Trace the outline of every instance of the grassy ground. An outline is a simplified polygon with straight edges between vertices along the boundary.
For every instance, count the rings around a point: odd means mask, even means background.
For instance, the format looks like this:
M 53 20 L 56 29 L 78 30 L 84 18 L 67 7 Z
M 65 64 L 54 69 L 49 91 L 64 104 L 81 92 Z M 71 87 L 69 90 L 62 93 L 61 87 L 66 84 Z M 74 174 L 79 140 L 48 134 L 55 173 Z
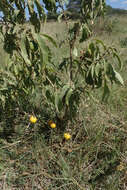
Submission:
M 109 100 L 108 104 L 103 104 L 96 98 L 100 97 L 101 92 L 93 94 L 95 99 L 87 99 L 81 102 L 79 111 L 75 121 L 67 125 L 66 128 L 72 135 L 72 139 L 68 141 L 63 140 L 63 133 L 60 132 L 58 128 L 45 130 L 42 130 L 41 126 L 43 122 L 40 112 L 37 116 L 39 124 L 39 128 L 34 127 L 30 133 L 25 132 L 29 123 L 27 115 L 23 113 L 22 116 L 18 110 L 10 110 L 10 113 L 4 116 L 6 118 L 0 120 L 1 129 L 0 148 L 0 189 L 3 190 L 80 190 L 127 190 L 127 81 L 126 77 L 127 67 L 127 57 L 126 53 L 127 49 L 127 18 L 115 16 L 114 17 L 106 18 L 105 21 L 99 20 L 95 27 L 94 37 L 104 40 L 106 44 L 112 44 L 118 48 L 123 62 L 123 69 L 120 74 L 124 77 L 125 84 L 123 87 L 119 86 L 115 86 Z M 46 24 L 42 31 L 48 33 L 56 38 L 59 47 L 58 51 L 54 50 L 54 62 L 59 63 L 62 55 L 64 58 L 68 53 L 68 49 L 64 42 L 66 35 L 65 23 L 59 23 L 53 22 Z M 9 142 L 4 138 L 2 136 L 3 127 L 9 122 L 13 122 L 15 129 L 15 133 Z M 4 65 L 4 51 L 1 55 L 1 65 Z M 11 115 L 15 116 L 11 121 Z M 82 48 L 77 44 L 79 50 Z M 83 43 L 82 47 L 86 45 Z

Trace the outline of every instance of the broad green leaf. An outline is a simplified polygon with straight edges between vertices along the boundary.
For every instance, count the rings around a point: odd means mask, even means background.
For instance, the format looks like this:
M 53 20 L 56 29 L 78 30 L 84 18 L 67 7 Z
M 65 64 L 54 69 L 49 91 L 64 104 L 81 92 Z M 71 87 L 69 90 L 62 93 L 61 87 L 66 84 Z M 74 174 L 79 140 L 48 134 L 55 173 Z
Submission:
M 91 32 L 87 25 L 85 24 L 82 28 L 82 35 L 80 41 L 81 43 L 88 39 L 90 37 L 91 33 Z
M 104 76 L 105 80 L 105 84 L 108 85 L 108 88 L 111 89 L 111 85 L 112 85 L 111 81 L 108 75 L 106 75 Z
M 36 33 L 33 33 L 34 38 L 36 39 L 38 43 L 41 50 L 41 61 L 44 68 L 48 62 L 49 51 L 48 47 L 45 43 L 45 42 L 41 36 L 40 38 L 40 35 Z
M 42 19 L 45 14 L 44 7 L 43 9 L 43 5 L 42 3 L 41 5 L 39 0 L 35 0 L 35 2 L 39 15 L 40 19 Z
M 65 84 L 61 90 L 61 92 L 57 92 L 55 95 L 55 105 L 57 112 L 60 112 L 62 109 L 64 105 L 64 97 L 66 97 L 67 92 L 69 89 L 69 85 L 67 84 L 66 86 Z
M 116 58 L 117 58 L 119 65 L 120 69 L 122 69 L 122 65 L 123 67 L 122 62 L 119 56 L 115 51 L 114 53 L 113 53 Z
M 74 89 L 70 88 L 67 93 L 66 96 L 65 101 L 67 106 L 69 106 L 69 101 L 71 96 L 73 92 L 73 90 Z
M 87 50 L 89 53 L 90 56 L 92 53 L 90 48 L 87 49 Z
M 49 89 L 47 89 L 45 94 L 47 99 L 49 102 L 50 104 L 52 102 L 53 104 L 53 98 L 51 93 Z
M 29 65 L 31 65 L 31 63 L 29 59 L 28 58 L 27 52 L 26 49 L 26 43 L 25 45 L 26 41 L 26 39 L 24 36 L 21 41 L 20 48 L 21 46 L 21 54 L 25 62 Z
M 69 84 L 65 84 L 67 85 L 64 85 L 61 91 L 60 96 L 62 102 L 63 98 L 66 94 L 70 87 Z
M 19 15 L 20 10 L 15 10 L 14 12 L 14 16 L 17 17 L 18 13 Z
M 66 68 L 67 71 L 67 67 L 69 64 L 69 59 L 68 58 L 64 58 L 62 62 L 61 62 L 59 66 L 59 70 L 63 70 L 61 69 Z
M 62 13 L 57 17 L 59 18 L 57 18 L 59 23 L 60 23 L 63 15 L 63 13 Z
M 39 34 L 41 35 L 45 38 L 47 38 L 56 48 L 57 46 L 57 44 L 55 40 L 50 36 L 46 34 Z
M 99 73 L 101 69 L 101 66 L 98 62 L 95 67 L 95 73 L 98 78 Z
M 106 47 L 102 40 L 96 39 L 95 38 L 96 42 L 96 43 L 101 44 L 103 47 L 105 51 L 106 49 Z
M 78 51 L 76 47 L 75 46 L 73 50 L 73 54 L 76 58 L 78 55 Z
M 55 96 L 55 105 L 56 111 L 58 114 L 59 110 L 59 104 L 60 100 L 59 95 L 56 91 Z
M 96 47 L 94 43 L 92 41 L 89 46 L 90 51 L 91 49 L 91 53 L 93 56 L 96 49 Z
M 96 65 L 92 64 L 91 69 L 91 75 L 93 79 L 94 76 L 95 66 Z
M 124 85 L 124 83 L 123 79 L 119 73 L 114 70 L 115 74 L 115 78 L 120 82 L 120 84 Z
M 61 97 L 59 92 L 56 92 L 55 95 L 55 104 L 56 112 L 58 113 L 62 110 L 63 106 Z
M 108 64 L 104 59 L 102 64 L 103 64 L 104 73 L 106 74 L 107 70 L 107 66 Z

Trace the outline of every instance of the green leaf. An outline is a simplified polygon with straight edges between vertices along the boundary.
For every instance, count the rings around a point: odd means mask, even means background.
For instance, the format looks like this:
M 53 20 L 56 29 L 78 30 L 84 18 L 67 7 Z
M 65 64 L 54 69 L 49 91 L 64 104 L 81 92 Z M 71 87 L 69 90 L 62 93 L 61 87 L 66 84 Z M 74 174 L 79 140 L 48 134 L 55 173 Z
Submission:
M 21 54 L 25 62 L 29 65 L 31 65 L 31 63 L 29 59 L 28 58 L 28 57 L 26 49 L 26 37 L 23 37 L 21 41 L 20 48 L 21 46 Z
M 60 23 L 63 15 L 63 13 L 62 13 L 57 17 L 59 18 L 57 18 L 59 23 Z
M 92 55 L 94 56 L 96 49 L 96 47 L 94 43 L 92 41 L 89 46 L 89 48 L 91 52 Z
M 95 67 L 94 63 L 91 67 L 91 75 L 93 79 L 94 76 Z
M 42 17 L 45 16 L 45 12 L 43 6 L 43 4 L 40 4 L 39 0 L 35 0 L 35 2 L 39 15 L 40 19 L 44 18 Z
M 44 68 L 48 62 L 49 51 L 48 47 L 45 43 L 45 42 L 41 36 L 40 38 L 40 35 L 36 33 L 33 33 L 34 38 L 36 39 L 39 45 L 41 52 L 41 61 Z
M 69 84 L 65 84 L 67 85 L 64 85 L 61 91 L 60 96 L 62 102 L 63 98 L 66 94 L 70 87 Z
M 74 89 L 70 88 L 67 93 L 66 96 L 65 101 L 67 106 L 69 106 L 69 101 L 71 96 L 73 92 L 73 90 Z
M 57 44 L 55 40 L 50 36 L 46 34 L 39 34 L 41 35 L 45 38 L 47 38 L 56 48 L 57 46 Z
M 124 83 L 123 79 L 119 73 L 114 70 L 115 74 L 115 78 L 119 81 L 120 84 L 124 85 Z
M 106 47 L 102 40 L 95 39 L 96 41 L 96 43 L 101 44 L 103 47 L 105 51 L 106 49 Z
M 63 60 L 60 64 L 59 66 L 59 70 L 63 70 L 61 69 L 66 68 L 67 71 L 67 67 L 69 64 L 69 59 L 67 58 L 63 58 Z
M 65 98 L 68 91 L 70 87 L 67 83 L 66 86 L 65 84 L 61 90 L 61 92 L 57 92 L 55 95 L 55 103 L 56 111 L 59 112 L 61 111 L 64 105 L 64 98 Z
M 59 110 L 59 104 L 60 100 L 59 95 L 56 91 L 55 96 L 55 105 L 56 111 L 58 114 Z
M 47 89 L 45 94 L 47 99 L 49 102 L 49 103 L 53 103 L 53 98 L 51 93 L 49 89 Z
M 116 52 L 113 52 L 113 55 L 117 58 L 119 65 L 121 71 L 123 64 L 122 66 L 122 62 L 119 56 Z
M 106 74 L 108 65 L 110 65 L 104 60 L 103 59 L 103 64 L 104 74 Z
M 82 37 L 81 35 L 80 43 L 81 43 L 87 40 L 90 34 L 88 29 L 85 25 L 82 29 Z
M 78 52 L 76 47 L 75 46 L 73 50 L 73 54 L 76 58 L 78 56 Z
M 56 92 L 55 95 L 55 104 L 56 112 L 58 113 L 62 110 L 63 106 L 61 97 L 59 92 Z
M 95 73 L 98 78 L 98 76 L 101 70 L 101 66 L 98 62 L 95 67 Z

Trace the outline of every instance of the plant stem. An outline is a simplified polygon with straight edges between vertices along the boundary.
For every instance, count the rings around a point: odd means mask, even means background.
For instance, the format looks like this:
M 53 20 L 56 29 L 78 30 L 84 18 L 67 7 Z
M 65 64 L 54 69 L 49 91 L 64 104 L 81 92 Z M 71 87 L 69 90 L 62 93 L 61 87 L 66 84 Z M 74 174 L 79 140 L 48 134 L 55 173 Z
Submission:
M 72 69 L 73 65 L 73 61 L 72 48 L 70 44 L 70 84 L 73 79 L 73 70 Z

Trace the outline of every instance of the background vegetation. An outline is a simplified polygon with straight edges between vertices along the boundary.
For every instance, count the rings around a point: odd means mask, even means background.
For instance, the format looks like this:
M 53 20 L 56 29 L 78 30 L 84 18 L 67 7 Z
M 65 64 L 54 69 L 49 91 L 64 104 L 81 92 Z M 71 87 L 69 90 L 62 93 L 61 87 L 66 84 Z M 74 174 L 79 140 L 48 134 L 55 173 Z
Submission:
M 1 137 L 0 141 L 0 188 L 4 190 L 30 189 L 43 190 L 55 190 L 59 189 L 64 190 L 97 190 L 101 189 L 106 190 L 123 190 L 127 188 L 127 105 L 126 101 L 127 97 L 127 82 L 126 77 L 127 65 L 126 67 L 127 59 L 126 53 L 127 49 L 127 28 L 122 26 L 127 26 L 127 20 L 124 14 L 117 14 L 111 16 L 107 15 L 104 19 L 98 17 L 93 25 L 94 35 L 88 41 L 81 44 L 76 44 L 79 53 L 93 38 L 98 38 L 104 40 L 107 45 L 111 45 L 117 48 L 122 59 L 123 67 L 121 74 L 124 79 L 124 86 L 120 86 L 116 85 L 112 88 L 112 92 L 107 103 L 101 102 L 102 90 L 91 92 L 90 96 L 81 99 L 76 117 L 66 124 L 65 120 L 60 122 L 54 117 L 54 113 L 51 106 L 46 109 L 42 97 L 42 93 L 36 85 L 35 91 L 29 98 L 29 104 L 22 93 L 17 97 L 15 93 L 11 98 L 7 96 L 7 100 L 4 109 L 1 108 L 0 133 Z M 52 62 L 57 66 L 64 58 L 68 57 L 69 52 L 69 48 L 66 43 L 67 30 L 65 20 L 60 23 L 56 22 L 47 22 L 41 29 L 42 32 L 54 37 L 59 48 L 55 49 L 51 43 L 50 46 L 54 54 Z M 9 56 L 4 51 L 2 45 L 2 36 L 1 39 L 1 73 L 8 71 Z M 53 129 L 47 124 L 52 118 L 57 126 L 61 125 L 62 129 L 59 127 Z M 72 137 L 68 142 L 64 139 L 63 134 L 64 128 Z M 34 114 L 37 116 L 37 122 L 34 124 L 30 123 L 29 117 Z M 13 96 L 19 98 L 15 104 Z M 12 75 L 7 81 L 13 81 Z M 72 25 L 74 21 L 70 21 L 69 24 Z M 65 77 L 63 74 L 63 81 Z

